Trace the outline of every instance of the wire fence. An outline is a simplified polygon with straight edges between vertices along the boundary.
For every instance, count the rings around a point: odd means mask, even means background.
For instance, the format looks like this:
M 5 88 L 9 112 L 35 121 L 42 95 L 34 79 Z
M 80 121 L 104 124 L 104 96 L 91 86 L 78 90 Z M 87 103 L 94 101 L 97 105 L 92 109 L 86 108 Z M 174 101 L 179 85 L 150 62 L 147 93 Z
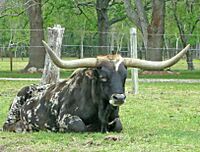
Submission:
M 106 43 L 102 46 L 99 45 L 99 33 L 91 31 L 65 31 L 63 39 L 61 54 L 62 54 L 62 57 L 80 57 L 82 50 L 84 57 L 94 57 L 100 54 L 109 54 L 115 51 L 120 53 L 124 56 L 130 56 L 130 37 L 129 33 L 119 32 L 112 32 L 106 33 Z M 29 41 L 30 29 L 0 29 L 0 56 L 2 59 L 9 56 L 11 51 L 12 53 L 13 51 L 14 57 L 19 58 L 29 57 L 29 47 L 44 47 L 42 46 L 30 46 Z M 146 51 L 149 49 L 158 50 L 156 51 L 161 52 L 163 60 L 164 60 L 173 56 L 176 54 L 183 48 L 179 34 L 166 34 L 162 37 L 164 37 L 164 44 L 162 48 L 150 48 L 145 49 L 143 44 L 142 37 L 139 33 L 137 36 L 137 44 L 138 58 L 146 59 Z M 190 50 L 194 59 L 200 59 L 200 35 L 186 35 L 189 40 L 192 44 Z M 34 31 L 39 31 L 43 30 L 46 38 L 47 30 L 39 29 L 34 29 Z

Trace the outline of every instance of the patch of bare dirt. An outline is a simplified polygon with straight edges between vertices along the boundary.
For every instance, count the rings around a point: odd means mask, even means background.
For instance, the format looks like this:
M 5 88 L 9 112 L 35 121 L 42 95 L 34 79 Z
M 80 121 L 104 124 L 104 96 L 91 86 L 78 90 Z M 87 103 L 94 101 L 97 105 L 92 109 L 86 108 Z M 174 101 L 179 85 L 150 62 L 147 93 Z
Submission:
M 166 71 L 143 71 L 138 74 L 143 75 L 178 75 L 181 73 L 179 72 L 172 71 L 168 70 L 164 70 Z
M 121 137 L 119 136 L 109 135 L 105 137 L 104 140 L 113 141 L 120 141 L 121 139 Z
M 0 145 L 0 152 L 6 151 L 5 150 L 5 146 L 4 145 Z

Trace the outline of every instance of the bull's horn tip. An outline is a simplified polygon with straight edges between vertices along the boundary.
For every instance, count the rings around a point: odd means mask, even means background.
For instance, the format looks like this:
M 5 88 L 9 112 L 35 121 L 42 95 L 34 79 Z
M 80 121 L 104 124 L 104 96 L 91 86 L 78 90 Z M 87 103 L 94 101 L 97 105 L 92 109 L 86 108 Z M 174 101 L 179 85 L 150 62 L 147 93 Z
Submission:
M 43 44 L 47 44 L 46 43 L 43 39 L 42 42 Z
M 187 44 L 185 47 L 185 49 L 188 49 L 190 46 L 190 44 Z

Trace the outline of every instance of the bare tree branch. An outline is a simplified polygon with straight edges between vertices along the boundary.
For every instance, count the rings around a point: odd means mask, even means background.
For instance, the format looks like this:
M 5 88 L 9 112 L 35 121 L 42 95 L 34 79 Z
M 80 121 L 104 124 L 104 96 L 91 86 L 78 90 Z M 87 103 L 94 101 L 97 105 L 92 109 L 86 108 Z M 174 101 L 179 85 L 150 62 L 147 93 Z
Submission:
M 177 23 L 177 27 L 178 27 L 181 39 L 184 46 L 186 46 L 187 42 L 187 38 L 185 36 L 184 27 L 177 15 L 177 2 L 173 0 L 172 0 L 173 8 L 172 6 L 173 10 L 174 15 L 173 13 L 176 23 Z
M 149 1 L 146 1 L 145 6 L 144 4 L 144 9 L 147 11 L 151 9 L 152 9 L 152 5 L 150 4 L 153 2 Z
M 134 8 L 133 7 L 130 0 L 124 0 L 124 4 L 127 15 L 130 20 L 130 21 L 134 22 L 136 26 L 140 29 L 141 29 L 138 15 L 136 11 L 132 9 Z
M 115 5 L 123 5 L 125 3 L 122 1 L 111 0 L 109 3 L 110 8 L 111 7 Z
M 124 4 L 127 15 L 132 22 L 134 22 L 134 23 L 137 27 L 142 33 L 143 37 L 144 47 L 147 48 L 148 34 L 148 28 L 147 30 L 149 23 L 148 24 L 147 14 L 145 12 L 144 7 L 141 0 L 135 0 L 135 5 L 136 9 L 133 9 L 133 6 L 131 4 L 131 0 L 124 0 Z
M 43 6 L 50 1 L 48 0 L 47 0 L 41 5 Z
M 195 5 L 194 1 L 192 1 L 186 0 L 186 4 L 187 12 L 191 14 L 196 10 L 193 10 L 193 6 Z M 190 33 L 191 35 L 193 33 L 196 27 L 196 26 L 200 20 L 200 16 L 198 17 L 197 18 L 194 22 L 191 28 Z
M 127 16 L 125 15 L 123 16 L 111 19 L 109 22 L 109 25 L 112 25 L 116 23 L 125 19 L 126 19 Z
M 199 21 L 200 23 L 200 16 L 195 22 L 193 26 L 192 27 L 191 32 L 190 30 L 191 35 L 193 33 L 195 29 L 197 24 L 198 24 Z
M 79 2 L 78 1 L 77 6 L 84 6 L 89 7 L 87 6 L 91 7 L 95 7 L 96 4 L 93 2 Z
M 146 11 L 145 13 L 144 7 L 141 0 L 135 0 L 135 4 L 137 9 L 137 13 L 139 16 L 140 24 L 143 32 L 147 30 L 148 25 L 148 21 Z
M 9 10 L 11 10 L 16 11 L 14 9 L 18 8 L 20 7 L 16 5 L 11 7 L 6 7 L 0 14 L 0 18 L 2 18 L 8 16 L 15 17 L 19 16 L 25 12 L 25 11 L 31 7 L 36 6 L 34 5 L 38 5 L 38 3 L 33 3 L 35 4 L 27 5 L 33 0 L 29 0 L 22 5 L 27 6 L 29 6 L 24 8 L 26 9 L 24 9 L 18 13 L 19 12 L 11 13 L 5 13 L 5 14 L 3 13 Z
M 93 8 L 93 2 L 84 2 L 80 3 L 76 1 L 75 0 L 75 4 L 76 8 L 78 8 L 80 12 L 78 15 L 79 15 L 83 14 L 86 18 L 87 20 L 91 22 L 90 18 L 88 17 L 81 7 L 82 6 L 92 6 Z M 94 6 L 95 6 L 95 5 L 94 4 Z
M 0 19 L 1 18 L 8 16 L 15 17 L 19 16 L 25 12 L 26 11 L 21 11 L 20 13 L 14 14 L 4 14 L 0 15 Z
M 49 12 L 48 10 L 48 12 L 44 18 L 45 21 L 48 17 L 53 11 L 55 7 L 54 3 L 51 3 L 51 7 Z

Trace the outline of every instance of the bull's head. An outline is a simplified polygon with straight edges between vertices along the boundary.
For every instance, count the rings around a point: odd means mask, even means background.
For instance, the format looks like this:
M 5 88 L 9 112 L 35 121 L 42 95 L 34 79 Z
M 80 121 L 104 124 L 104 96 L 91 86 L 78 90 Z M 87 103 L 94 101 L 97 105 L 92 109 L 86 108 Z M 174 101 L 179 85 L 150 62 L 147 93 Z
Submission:
M 101 90 L 105 93 L 103 98 L 109 100 L 110 104 L 115 105 L 113 106 L 118 106 L 124 103 L 126 97 L 124 91 L 124 86 L 127 75 L 127 68 L 125 67 L 131 67 L 144 69 L 149 70 L 160 70 L 171 66 L 178 62 L 182 56 L 186 53 L 189 47 L 189 45 L 188 45 L 181 51 L 175 56 L 168 60 L 164 61 L 149 61 L 137 59 L 129 58 L 122 58 L 119 54 L 113 55 L 102 56 L 95 58 L 87 58 L 68 61 L 64 61 L 57 57 L 55 53 L 52 50 L 47 44 L 47 43 L 43 41 L 43 43 L 51 59 L 54 63 L 57 66 L 61 68 L 67 69 L 74 68 L 95 68 L 97 77 L 99 82 L 101 86 Z
M 102 95 L 102 99 L 104 99 L 114 106 L 118 106 L 124 103 L 126 97 L 124 92 L 125 92 L 124 86 L 127 75 L 127 69 L 123 62 L 123 58 L 119 55 L 109 55 L 107 56 L 97 57 L 98 60 L 101 60 L 97 68 L 94 68 L 95 71 L 97 71 L 97 81 L 99 85 L 103 96 Z

